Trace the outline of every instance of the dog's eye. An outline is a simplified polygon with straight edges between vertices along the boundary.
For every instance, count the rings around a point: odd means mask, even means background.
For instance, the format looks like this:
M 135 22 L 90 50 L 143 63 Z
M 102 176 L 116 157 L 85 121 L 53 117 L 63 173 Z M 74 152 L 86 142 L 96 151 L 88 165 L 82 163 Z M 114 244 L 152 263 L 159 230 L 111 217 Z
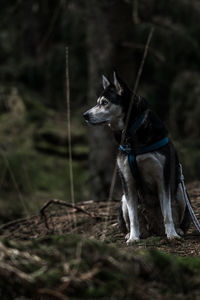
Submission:
M 101 104 L 103 105 L 107 105 L 108 103 L 108 101 L 107 100 L 103 100 Z

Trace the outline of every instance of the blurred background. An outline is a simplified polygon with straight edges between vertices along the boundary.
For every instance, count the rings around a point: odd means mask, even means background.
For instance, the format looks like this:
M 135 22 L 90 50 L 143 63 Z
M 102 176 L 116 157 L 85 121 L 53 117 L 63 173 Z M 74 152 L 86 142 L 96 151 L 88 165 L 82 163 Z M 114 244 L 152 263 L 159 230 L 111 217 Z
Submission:
M 142 58 L 147 37 L 151 27 L 155 29 L 141 79 L 138 93 L 148 99 L 152 107 L 164 121 L 177 148 L 184 167 L 184 171 L 187 182 L 200 179 L 200 51 L 200 2 L 196 0 L 157 1 L 153 0 L 86 0 L 63 0 L 49 1 L 1 0 L 0 11 L 0 185 L 0 223 L 16 218 L 36 213 L 45 201 L 54 198 L 70 201 L 68 153 L 66 89 L 65 82 L 65 47 L 69 46 L 69 62 L 70 86 L 72 141 L 75 201 L 92 200 L 107 200 L 117 149 L 109 129 L 105 127 L 88 127 L 82 117 L 82 113 L 95 103 L 101 88 L 101 75 L 104 74 L 112 79 L 113 68 L 117 69 L 122 78 L 133 88 L 137 72 Z M 120 189 L 116 187 L 115 197 L 120 198 Z

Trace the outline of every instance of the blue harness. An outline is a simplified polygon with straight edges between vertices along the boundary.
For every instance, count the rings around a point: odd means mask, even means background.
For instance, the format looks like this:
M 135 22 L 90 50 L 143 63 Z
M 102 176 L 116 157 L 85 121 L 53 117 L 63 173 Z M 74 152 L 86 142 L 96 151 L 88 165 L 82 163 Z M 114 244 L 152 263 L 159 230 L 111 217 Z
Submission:
M 130 166 L 133 177 L 137 180 L 138 178 L 138 173 L 136 160 L 136 156 L 140 154 L 143 154 L 158 150 L 159 149 L 168 144 L 168 137 L 164 137 L 164 138 L 151 145 L 135 149 L 132 149 L 127 146 L 124 146 L 120 145 L 120 149 L 128 155 L 129 164 Z M 146 110 L 137 121 L 133 123 L 133 124 L 129 129 L 129 131 L 134 130 L 135 130 L 140 126 L 143 121 L 146 114 Z

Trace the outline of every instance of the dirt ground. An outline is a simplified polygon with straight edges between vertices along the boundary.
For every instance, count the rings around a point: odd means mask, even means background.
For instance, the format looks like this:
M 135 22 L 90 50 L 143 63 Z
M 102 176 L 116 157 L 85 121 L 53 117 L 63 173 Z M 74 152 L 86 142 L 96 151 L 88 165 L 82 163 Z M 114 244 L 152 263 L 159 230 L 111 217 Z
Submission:
M 147 239 L 143 239 L 139 242 L 131 246 L 127 246 L 124 238 L 124 234 L 120 233 L 117 222 L 117 218 L 119 205 L 118 201 L 112 201 L 109 205 L 105 202 L 96 202 L 92 201 L 89 201 L 78 203 L 76 209 L 62 205 L 58 205 L 54 203 L 45 208 L 43 216 L 40 213 L 37 215 L 22 219 L 13 221 L 3 225 L 0 228 L 0 237 L 5 237 L 9 239 L 20 240 L 33 240 L 42 237 L 54 234 L 59 234 L 64 235 L 73 233 L 77 233 L 89 238 L 94 238 L 107 241 L 109 243 L 115 243 L 120 248 L 128 247 L 136 249 L 156 248 L 164 251 L 183 256 L 200 256 L 200 235 L 192 223 L 186 236 L 179 240 L 169 241 L 164 237 L 152 237 Z M 200 219 L 200 182 L 194 182 L 187 185 L 188 192 L 191 200 L 192 206 L 199 221 Z

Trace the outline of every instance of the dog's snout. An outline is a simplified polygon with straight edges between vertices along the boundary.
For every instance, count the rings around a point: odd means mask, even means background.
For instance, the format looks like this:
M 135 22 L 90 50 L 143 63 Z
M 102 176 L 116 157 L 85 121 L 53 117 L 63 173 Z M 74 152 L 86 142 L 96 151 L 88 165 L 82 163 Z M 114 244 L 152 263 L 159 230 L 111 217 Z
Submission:
M 88 121 L 90 117 L 88 112 L 85 112 L 83 115 L 84 119 L 87 121 Z

